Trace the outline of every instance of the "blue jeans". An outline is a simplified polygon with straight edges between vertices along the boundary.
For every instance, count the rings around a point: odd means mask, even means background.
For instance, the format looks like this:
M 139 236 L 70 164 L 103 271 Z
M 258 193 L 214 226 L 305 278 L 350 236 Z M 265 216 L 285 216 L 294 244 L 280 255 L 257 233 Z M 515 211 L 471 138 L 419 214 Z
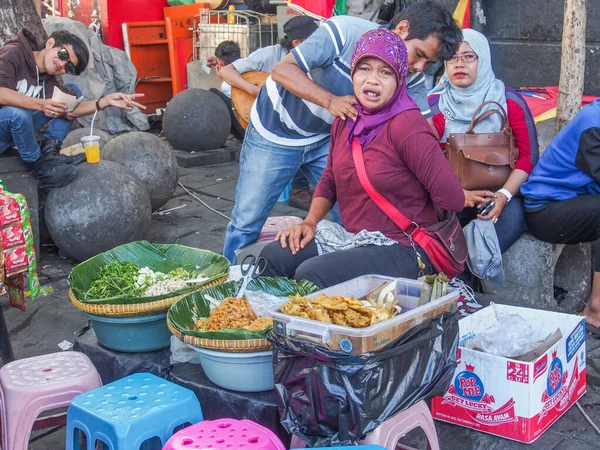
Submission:
M 235 203 L 232 213 L 232 219 L 227 228 L 223 253 L 231 262 L 235 263 L 235 251 L 257 240 L 264 224 L 281 193 L 300 168 L 312 186 L 316 186 L 325 168 L 329 151 L 329 139 L 305 146 L 293 147 L 276 144 L 264 139 L 249 123 L 240 154 L 240 172 L 235 194 Z M 341 223 L 338 209 L 336 204 L 331 212 L 334 221 Z
M 36 137 L 36 132 L 49 122 L 50 124 L 46 133 L 44 139 L 52 138 L 62 142 L 68 133 L 71 127 L 72 121 L 63 117 L 53 118 L 47 117 L 43 112 L 26 109 L 13 106 L 4 106 L 0 108 L 0 154 L 10 147 L 14 145 L 16 146 L 21 159 L 26 162 L 34 162 L 38 160 L 40 156 L 40 149 Z M 66 84 L 77 93 L 77 97 L 81 97 L 81 91 L 75 84 Z

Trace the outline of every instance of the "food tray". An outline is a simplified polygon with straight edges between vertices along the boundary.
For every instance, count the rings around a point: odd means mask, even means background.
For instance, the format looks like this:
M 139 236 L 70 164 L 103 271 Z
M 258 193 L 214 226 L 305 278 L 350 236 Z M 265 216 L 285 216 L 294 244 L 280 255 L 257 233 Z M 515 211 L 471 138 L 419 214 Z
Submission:
M 437 316 L 445 312 L 454 312 L 457 308 L 460 294 L 458 289 L 448 287 L 447 295 L 418 308 L 418 303 L 423 283 L 422 281 L 371 274 L 359 277 L 322 290 L 306 296 L 308 300 L 317 298 L 320 293 L 330 296 L 353 296 L 358 299 L 364 297 L 384 282 L 398 281 L 394 295 L 402 309 L 402 313 L 390 319 L 365 328 L 355 328 L 321 322 L 289 315 L 282 313 L 279 308 L 270 309 L 269 314 L 274 320 L 274 329 L 276 333 L 292 337 L 310 340 L 319 343 L 328 348 L 354 354 L 359 354 L 382 349 L 393 342 L 408 331 L 426 320 Z

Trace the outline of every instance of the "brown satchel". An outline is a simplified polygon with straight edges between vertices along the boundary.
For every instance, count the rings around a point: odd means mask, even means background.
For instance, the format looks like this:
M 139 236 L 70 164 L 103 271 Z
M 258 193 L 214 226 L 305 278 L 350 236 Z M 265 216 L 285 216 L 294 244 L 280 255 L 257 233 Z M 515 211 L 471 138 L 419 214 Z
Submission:
M 513 133 L 508 123 L 506 111 L 502 105 L 494 101 L 487 101 L 478 107 L 472 117 L 469 128 L 465 133 L 453 133 L 449 135 L 445 149 L 447 158 L 454 172 L 461 182 L 463 189 L 470 190 L 488 189 L 494 191 L 502 188 L 514 168 L 519 152 L 515 145 Z M 480 122 L 495 114 L 500 114 L 502 118 L 501 132 L 491 133 L 475 133 L 474 129 Z M 477 117 L 482 108 L 490 104 L 498 105 L 498 109 L 489 110 Z

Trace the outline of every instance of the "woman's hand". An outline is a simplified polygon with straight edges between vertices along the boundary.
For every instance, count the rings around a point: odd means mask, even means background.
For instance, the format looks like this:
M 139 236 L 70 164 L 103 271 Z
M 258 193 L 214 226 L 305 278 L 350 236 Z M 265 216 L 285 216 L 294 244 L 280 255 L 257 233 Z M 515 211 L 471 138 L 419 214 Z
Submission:
M 485 220 L 493 220 L 494 225 L 496 223 L 504 208 L 508 202 L 507 197 L 501 193 L 497 194 L 494 194 L 495 196 L 493 200 L 494 202 L 494 206 L 487 214 L 483 215 L 478 215 L 477 218 Z
M 474 207 L 478 205 L 486 203 L 487 201 L 495 198 L 496 194 L 490 191 L 486 190 L 475 190 L 471 191 L 467 190 L 463 190 L 465 197 L 465 202 L 464 207 Z
M 274 240 L 280 242 L 282 248 L 286 248 L 289 245 L 291 253 L 295 255 L 309 243 L 314 238 L 316 231 L 316 226 L 315 224 L 303 222 L 303 223 L 295 225 L 287 230 L 278 232 L 278 233 Z

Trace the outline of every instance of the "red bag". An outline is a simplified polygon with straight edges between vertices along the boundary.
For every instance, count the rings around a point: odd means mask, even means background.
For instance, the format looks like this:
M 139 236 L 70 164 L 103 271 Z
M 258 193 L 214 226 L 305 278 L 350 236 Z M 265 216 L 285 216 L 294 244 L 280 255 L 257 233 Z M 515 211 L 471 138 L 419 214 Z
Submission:
M 386 215 L 402 230 L 412 244 L 416 243 L 421 247 L 428 257 L 432 265 L 437 271 L 445 273 L 451 279 L 463 272 L 468 253 L 466 240 L 456 214 L 438 209 L 439 222 L 427 227 L 421 227 L 410 220 L 405 216 L 373 187 L 366 173 L 361 145 L 354 139 L 352 146 L 352 153 L 359 180 L 361 184 L 369 196 Z M 420 255 L 413 244 L 418 260 Z M 414 226 L 413 230 L 410 234 L 406 231 Z

